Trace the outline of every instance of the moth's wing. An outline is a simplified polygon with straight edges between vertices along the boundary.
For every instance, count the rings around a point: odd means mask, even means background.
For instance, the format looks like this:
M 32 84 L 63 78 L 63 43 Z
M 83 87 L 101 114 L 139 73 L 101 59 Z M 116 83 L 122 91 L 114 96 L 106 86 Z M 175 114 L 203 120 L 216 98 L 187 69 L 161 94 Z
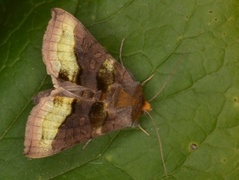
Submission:
M 43 40 L 42 52 L 43 56 L 43 60 L 46 65 L 48 75 L 51 75 L 54 85 L 56 85 L 57 81 L 56 79 L 60 79 L 75 82 L 77 81 L 77 77 L 80 72 L 79 66 L 78 66 L 74 51 L 75 44 L 74 31 L 77 24 L 77 20 L 67 13 L 64 12 L 57 9 L 52 9 L 52 17 L 48 24 L 47 29 L 44 35 Z
M 104 49 L 85 28 L 76 18 L 67 12 L 63 10 L 55 7 L 52 11 L 52 17 L 48 24 L 43 40 L 43 45 L 42 50 L 44 63 L 46 64 L 48 74 L 51 75 L 55 87 L 57 87 L 57 80 L 68 81 L 87 87 L 92 88 L 92 86 L 87 86 L 87 83 L 81 82 L 80 75 L 86 76 L 87 80 L 92 79 L 91 85 L 95 83 L 95 72 L 88 72 L 88 66 L 92 67 L 93 66 L 101 61 L 99 58 L 96 62 L 93 56 L 98 53 L 105 53 Z M 93 46 L 98 46 L 96 51 Z M 94 90 L 97 88 L 93 88 Z
M 42 97 L 37 105 L 32 109 L 31 113 L 28 118 L 26 126 L 25 139 L 24 145 L 25 145 L 24 153 L 27 157 L 34 158 L 40 158 L 52 155 L 83 141 L 90 139 L 92 130 L 88 116 L 89 110 L 92 105 L 93 101 L 63 96 L 55 90 L 53 90 L 50 96 Z
M 57 81 L 69 81 L 85 87 L 87 87 L 93 90 L 98 90 L 97 76 L 100 68 L 101 68 L 103 63 L 107 60 L 114 66 L 115 76 L 115 81 L 122 83 L 129 83 L 133 82 L 133 78 L 126 70 L 123 66 L 116 62 L 114 58 L 103 48 L 89 32 L 82 23 L 77 20 L 74 16 L 63 10 L 55 7 L 52 11 L 52 17 L 49 23 L 43 39 L 43 48 L 42 46 L 43 59 L 46 65 L 48 74 L 50 74 L 54 84 L 56 88 L 58 85 Z
M 79 143 L 84 142 L 94 137 L 131 125 L 131 118 L 132 108 L 128 106 L 121 106 L 116 98 L 110 99 L 106 98 L 103 102 L 96 101 L 97 94 L 94 94 L 94 97 L 90 97 L 91 92 L 89 92 L 88 98 L 77 98 L 73 95 L 72 97 L 68 92 L 62 92 L 57 89 L 52 91 L 49 96 L 42 96 L 39 100 L 38 104 L 33 108 L 28 118 L 26 126 L 24 146 L 25 146 L 24 153 L 27 157 L 34 158 L 40 158 L 50 156 L 69 148 Z M 117 91 L 117 95 L 122 90 L 118 89 L 111 92 L 115 95 L 114 91 Z M 115 103 L 118 103 L 119 108 L 113 107 Z M 105 103 L 109 104 L 106 109 Z M 87 94 L 86 90 L 83 94 Z

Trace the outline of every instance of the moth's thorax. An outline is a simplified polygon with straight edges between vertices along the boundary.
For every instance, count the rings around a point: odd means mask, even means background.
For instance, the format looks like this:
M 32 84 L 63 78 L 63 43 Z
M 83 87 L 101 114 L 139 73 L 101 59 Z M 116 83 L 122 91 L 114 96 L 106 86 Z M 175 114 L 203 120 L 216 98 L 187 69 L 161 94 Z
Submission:
M 125 108 L 129 108 L 131 112 L 130 111 L 131 117 L 131 121 L 130 123 L 137 121 L 142 113 L 142 108 L 145 102 L 144 97 L 142 92 L 142 88 L 141 84 L 137 82 L 132 82 L 134 83 L 129 83 L 121 85 L 118 84 L 118 87 L 116 84 L 116 87 L 112 87 L 112 94 L 109 94 L 109 102 L 113 100 L 110 97 L 113 93 L 113 97 L 115 97 L 114 101 L 115 107 L 120 109 Z

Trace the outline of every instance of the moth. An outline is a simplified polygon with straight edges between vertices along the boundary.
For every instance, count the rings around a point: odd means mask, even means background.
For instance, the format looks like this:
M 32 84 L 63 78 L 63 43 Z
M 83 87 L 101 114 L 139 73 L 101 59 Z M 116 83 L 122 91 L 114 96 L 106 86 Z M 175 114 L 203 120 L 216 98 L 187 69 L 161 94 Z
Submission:
M 41 158 L 53 155 L 73 146 L 109 132 L 137 124 L 139 118 L 143 112 L 152 110 L 150 104 L 145 100 L 140 82 L 135 81 L 131 73 L 121 64 L 116 61 L 96 40 L 81 23 L 73 16 L 67 12 L 59 8 L 55 8 L 51 11 L 52 17 L 48 24 L 47 29 L 44 35 L 42 50 L 43 60 L 46 66 L 47 72 L 51 77 L 55 89 L 45 91 L 38 94 L 35 99 L 36 104 L 33 108 L 28 118 L 25 132 L 24 153 L 27 157 L 34 158 Z

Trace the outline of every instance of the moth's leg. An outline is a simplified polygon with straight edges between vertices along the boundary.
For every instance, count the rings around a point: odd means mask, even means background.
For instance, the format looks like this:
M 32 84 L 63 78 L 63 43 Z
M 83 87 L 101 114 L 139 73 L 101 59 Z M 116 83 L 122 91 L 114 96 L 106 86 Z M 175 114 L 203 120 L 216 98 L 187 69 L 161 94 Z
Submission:
M 84 150 L 88 144 L 93 140 L 91 139 L 89 139 L 85 144 L 82 149 Z
M 125 39 L 124 37 L 121 42 L 119 53 L 119 57 L 121 65 L 123 66 L 122 54 L 123 46 Z
M 57 83 L 61 86 L 58 86 L 68 91 L 74 92 L 75 91 L 89 91 L 93 93 L 95 93 L 95 91 L 89 88 L 79 85 L 76 84 L 68 81 L 63 81 L 65 82 L 59 82 Z
M 148 136 L 150 136 L 148 132 L 144 129 L 142 127 L 139 123 L 138 125 L 137 125 L 140 130 Z
M 121 42 L 119 53 L 119 59 L 122 66 L 125 66 L 123 64 L 122 55 L 123 47 L 125 39 L 124 37 Z M 152 74 L 140 84 L 142 84 L 143 87 L 144 85 L 145 84 L 153 78 L 154 74 Z
M 74 83 L 68 82 L 70 81 L 66 81 L 64 82 L 58 82 L 58 86 L 59 85 L 57 89 L 58 89 L 58 93 L 62 94 L 68 97 L 78 98 L 82 98 L 82 93 L 85 93 L 93 96 L 97 93 L 95 91 L 86 87 L 78 85 Z
M 138 121 L 132 123 L 132 127 L 135 127 L 133 128 L 137 127 L 145 134 L 148 136 L 150 136 L 148 132 L 140 125 Z
M 151 75 L 140 84 L 143 86 L 149 81 L 153 78 L 154 74 Z

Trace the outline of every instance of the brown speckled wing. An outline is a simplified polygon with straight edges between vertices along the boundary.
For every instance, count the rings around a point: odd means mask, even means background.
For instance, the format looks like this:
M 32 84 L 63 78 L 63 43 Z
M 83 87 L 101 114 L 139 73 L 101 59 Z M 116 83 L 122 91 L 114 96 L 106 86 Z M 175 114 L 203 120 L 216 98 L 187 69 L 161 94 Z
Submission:
M 146 102 L 143 97 L 141 84 L 133 80 L 131 74 L 108 53 L 94 38 L 77 19 L 62 9 L 54 8 L 52 11 L 52 16 L 43 39 L 43 46 L 42 50 L 44 63 L 46 64 L 47 74 L 51 75 L 55 90 L 39 94 L 36 99 L 37 104 L 32 110 L 27 121 L 25 137 L 25 147 L 24 152 L 27 157 L 38 158 L 49 156 L 71 147 L 76 144 L 90 139 L 103 134 L 129 126 L 133 123 L 137 123 L 139 117 L 145 109 Z

